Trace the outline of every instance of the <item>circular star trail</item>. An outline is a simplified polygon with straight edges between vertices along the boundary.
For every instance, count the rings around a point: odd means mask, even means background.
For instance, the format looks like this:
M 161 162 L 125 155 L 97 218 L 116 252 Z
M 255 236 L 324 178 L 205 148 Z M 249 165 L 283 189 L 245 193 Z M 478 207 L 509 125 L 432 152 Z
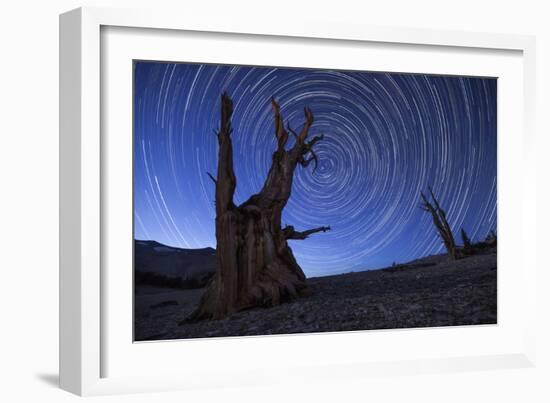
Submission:
M 480 240 L 496 227 L 496 79 L 367 72 L 149 62 L 136 62 L 134 66 L 134 171 L 135 239 L 153 239 L 165 244 L 187 248 L 215 247 L 214 186 L 206 172 L 216 173 L 217 143 L 215 132 L 219 124 L 219 102 L 221 93 L 226 90 L 234 100 L 233 139 L 235 172 L 237 179 L 235 202 L 240 203 L 262 188 L 276 144 L 270 99 L 273 95 L 280 103 L 283 116 L 296 131 L 303 124 L 303 107 L 310 106 L 316 118 L 309 135 L 324 134 L 324 140 L 315 145 L 320 164 L 296 169 L 291 197 L 283 213 L 283 223 L 302 230 L 324 225 L 331 225 L 332 231 L 313 235 L 305 241 L 289 241 L 297 260 L 309 277 L 382 267 L 444 251 L 429 216 L 418 208 L 420 192 L 431 186 L 446 211 L 456 239 L 460 243 L 460 228 L 464 228 L 473 240 Z

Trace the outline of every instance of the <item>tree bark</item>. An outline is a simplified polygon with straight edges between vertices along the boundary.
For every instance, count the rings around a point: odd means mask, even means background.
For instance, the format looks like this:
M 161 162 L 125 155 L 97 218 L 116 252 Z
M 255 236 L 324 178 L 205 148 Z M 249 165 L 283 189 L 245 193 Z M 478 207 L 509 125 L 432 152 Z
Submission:
M 433 202 L 433 204 L 429 201 L 425 195 L 421 192 L 422 203 L 421 208 L 425 211 L 431 214 L 435 226 L 439 234 L 442 239 L 448 253 L 453 259 L 457 259 L 461 257 L 461 253 L 455 242 L 453 234 L 446 217 L 446 212 L 442 209 L 431 188 L 429 188 L 430 195 Z
M 298 164 L 307 166 L 312 162 L 318 163 L 312 146 L 323 138 L 318 135 L 308 142 L 307 137 L 314 119 L 311 110 L 304 108 L 305 122 L 301 131 L 297 133 L 289 127 L 285 129 L 278 102 L 272 99 L 277 147 L 272 157 L 272 164 L 262 189 L 239 206 L 234 205 L 233 198 L 236 185 L 233 163 L 231 116 L 233 112 L 233 102 L 225 92 L 221 100 L 221 122 L 218 134 L 219 156 L 217 178 L 213 178 L 216 188 L 216 207 L 217 271 L 207 287 L 200 304 L 188 320 L 219 319 L 241 310 L 259 306 L 272 306 L 295 298 L 307 292 L 306 278 L 287 243 L 288 239 L 306 239 L 310 234 L 331 229 L 327 226 L 305 231 L 295 231 L 292 226 L 281 227 L 282 212 L 291 194 L 294 171 Z M 285 150 L 290 133 L 296 138 L 292 148 Z
M 463 244 L 464 249 L 467 250 L 471 249 L 472 247 L 471 241 L 466 232 L 463 227 L 462 229 L 461 227 L 461 236 Z

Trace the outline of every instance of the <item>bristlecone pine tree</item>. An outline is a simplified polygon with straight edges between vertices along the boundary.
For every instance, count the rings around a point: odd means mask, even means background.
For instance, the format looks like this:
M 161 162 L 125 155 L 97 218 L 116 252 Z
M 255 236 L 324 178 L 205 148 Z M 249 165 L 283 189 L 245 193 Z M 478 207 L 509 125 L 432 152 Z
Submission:
M 429 192 L 433 201 L 433 205 L 422 192 L 421 193 L 422 203 L 420 208 L 431 214 L 435 226 L 446 248 L 448 253 L 453 259 L 457 259 L 461 257 L 461 253 L 455 242 L 453 234 L 446 217 L 446 212 L 442 209 L 433 193 L 432 189 L 429 187 Z
M 312 110 L 304 108 L 305 122 L 298 134 L 289 125 L 285 128 L 279 105 L 273 97 L 271 102 L 274 114 L 277 147 L 272 157 L 272 164 L 262 189 L 239 206 L 235 205 L 233 199 L 236 183 L 233 162 L 231 117 L 233 112 L 233 102 L 226 92 L 221 98 L 221 117 L 220 128 L 217 134 L 219 146 L 217 177 L 210 176 L 215 183 L 217 258 L 217 270 L 209 284 L 198 307 L 187 320 L 214 319 L 222 318 L 238 311 L 256 306 L 273 306 L 307 293 L 306 277 L 295 259 L 287 241 L 305 239 L 313 233 L 328 231 L 330 227 L 321 227 L 303 231 L 296 231 L 293 226 L 280 227 L 282 212 L 291 194 L 294 171 L 298 165 L 306 167 L 312 162 L 317 166 L 317 157 L 313 149 L 314 145 L 322 139 L 323 135 L 316 136 L 307 141 L 309 132 L 314 120 Z M 290 133 L 296 141 L 290 149 L 285 149 Z
M 462 229 L 461 227 L 461 236 L 463 244 L 465 250 L 468 250 L 472 248 L 472 246 L 471 241 L 466 232 L 463 227 Z

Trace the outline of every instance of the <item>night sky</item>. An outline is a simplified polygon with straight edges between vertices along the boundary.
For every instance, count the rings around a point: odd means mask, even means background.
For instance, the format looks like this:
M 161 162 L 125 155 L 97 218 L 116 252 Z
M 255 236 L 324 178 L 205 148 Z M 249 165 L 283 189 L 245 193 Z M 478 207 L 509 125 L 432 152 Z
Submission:
M 233 131 L 234 162 L 237 181 L 235 203 L 239 204 L 262 188 L 276 143 L 270 98 L 274 96 L 280 103 L 283 115 L 295 130 L 302 126 L 304 105 L 310 107 L 316 117 L 309 136 L 324 133 L 324 139 L 315 146 L 320 165 L 296 168 L 291 198 L 283 213 L 283 224 L 294 225 L 297 231 L 329 224 L 331 231 L 312 235 L 308 240 L 288 242 L 307 277 L 327 275 L 383 267 L 444 251 L 429 215 L 418 208 L 420 192 L 431 186 L 445 209 L 456 240 L 460 244 L 460 228 L 464 227 L 473 241 L 482 239 L 496 227 L 497 213 L 496 196 L 497 154 L 496 79 L 367 72 L 144 62 L 134 62 L 134 164 L 135 238 L 154 240 L 168 245 L 189 248 L 215 247 L 215 187 L 206 172 L 217 173 L 217 139 L 214 133 L 219 124 L 220 94 L 226 90 L 234 100 Z

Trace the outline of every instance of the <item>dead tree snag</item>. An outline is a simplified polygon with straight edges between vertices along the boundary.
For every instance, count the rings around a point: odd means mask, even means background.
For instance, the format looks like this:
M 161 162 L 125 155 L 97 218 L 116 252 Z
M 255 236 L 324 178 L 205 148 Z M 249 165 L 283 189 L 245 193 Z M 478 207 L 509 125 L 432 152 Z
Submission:
M 421 194 L 422 202 L 420 208 L 425 211 L 431 214 L 435 226 L 442 240 L 449 255 L 454 259 L 459 258 L 461 254 L 459 248 L 457 248 L 452 231 L 448 223 L 446 216 L 446 212 L 442 209 L 433 193 L 432 189 L 429 187 L 429 191 L 433 204 L 428 199 L 422 191 Z
M 231 116 L 233 112 L 233 102 L 225 92 L 221 98 L 221 121 L 218 133 L 219 153 L 217 177 L 210 175 L 216 186 L 216 209 L 217 271 L 209 284 L 198 308 L 189 319 L 222 318 L 237 311 L 257 306 L 271 306 L 295 298 L 307 290 L 305 275 L 295 259 L 287 241 L 305 239 L 313 233 L 327 231 L 331 227 L 322 227 L 304 231 L 297 231 L 291 226 L 281 227 L 282 212 L 291 194 L 294 171 L 298 164 L 305 167 L 318 161 L 313 146 L 324 137 L 320 135 L 307 140 L 314 118 L 310 108 L 304 108 L 305 123 L 299 132 L 295 132 L 288 124 L 285 128 L 279 105 L 274 98 L 271 102 L 274 116 L 277 147 L 272 156 L 272 164 L 262 189 L 239 206 L 235 205 L 233 200 L 236 184 L 233 163 Z M 294 139 L 294 144 L 289 150 L 285 149 L 290 133 Z

